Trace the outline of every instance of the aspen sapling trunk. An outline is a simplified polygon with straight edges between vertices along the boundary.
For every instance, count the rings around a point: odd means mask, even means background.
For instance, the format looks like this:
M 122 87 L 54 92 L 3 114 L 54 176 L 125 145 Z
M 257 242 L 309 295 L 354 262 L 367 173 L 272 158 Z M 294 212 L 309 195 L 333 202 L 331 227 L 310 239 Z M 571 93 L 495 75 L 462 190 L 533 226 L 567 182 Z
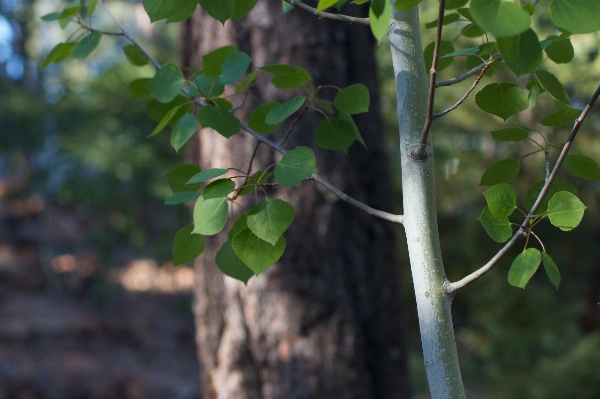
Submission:
M 444 284 L 448 281 L 443 268 L 438 232 L 433 164 L 433 154 L 430 145 L 424 159 L 417 159 L 412 155 L 417 148 L 426 117 L 428 82 L 423 60 L 419 27 L 418 8 L 406 12 L 395 11 L 389 35 L 397 89 L 397 100 L 401 156 L 404 221 L 416 299 L 425 366 L 432 399 L 465 398 L 458 360 L 451 315 L 452 298 L 444 293 Z

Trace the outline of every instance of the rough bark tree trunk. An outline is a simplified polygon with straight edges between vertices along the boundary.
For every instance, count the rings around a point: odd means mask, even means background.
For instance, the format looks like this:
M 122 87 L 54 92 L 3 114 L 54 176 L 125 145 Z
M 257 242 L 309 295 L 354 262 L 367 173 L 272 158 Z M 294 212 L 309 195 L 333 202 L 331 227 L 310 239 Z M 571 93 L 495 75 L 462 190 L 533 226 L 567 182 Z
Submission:
M 314 182 L 307 181 L 295 187 L 268 191 L 270 197 L 276 196 L 291 202 L 296 212 L 295 220 L 286 234 L 287 248 L 281 260 L 272 268 L 249 281 L 248 286 L 222 275 L 214 263 L 214 256 L 225 238 L 223 234 L 208 238 L 205 252 L 196 262 L 196 284 L 194 310 L 204 398 L 234 399 L 405 398 L 409 393 L 397 268 L 392 225 L 356 210 L 324 190 Z M 382 125 L 379 115 L 372 36 L 367 27 L 321 20 L 297 9 L 282 15 L 280 0 L 261 0 L 249 16 L 240 22 L 229 21 L 224 25 L 199 12 L 184 24 L 181 43 L 183 66 L 201 67 L 201 55 L 217 47 L 232 44 L 251 55 L 255 67 L 277 63 L 288 63 L 306 68 L 312 74 L 315 84 L 332 84 L 340 87 L 359 82 L 365 84 L 371 92 L 371 113 L 354 117 L 368 147 L 368 151 L 356 142 L 346 154 L 318 149 L 313 145 L 312 132 L 323 116 L 309 111 L 299 122 L 286 145 L 290 148 L 300 145 L 310 145 L 316 152 L 318 169 L 323 176 L 350 195 L 376 208 L 392 211 L 395 204 L 385 157 Z M 200 162 L 202 168 L 235 166 L 245 171 L 255 144 L 253 137 L 241 133 L 227 140 L 208 128 L 200 132 Z M 293 93 L 277 91 L 263 79 L 254 93 L 262 102 L 287 100 Z M 252 170 L 263 169 L 280 158 L 269 149 L 261 145 Z M 324 93 L 332 99 L 336 90 L 324 88 Z M 247 208 L 253 204 L 253 195 L 241 204 Z M 240 213 L 240 207 L 233 207 L 233 213 Z

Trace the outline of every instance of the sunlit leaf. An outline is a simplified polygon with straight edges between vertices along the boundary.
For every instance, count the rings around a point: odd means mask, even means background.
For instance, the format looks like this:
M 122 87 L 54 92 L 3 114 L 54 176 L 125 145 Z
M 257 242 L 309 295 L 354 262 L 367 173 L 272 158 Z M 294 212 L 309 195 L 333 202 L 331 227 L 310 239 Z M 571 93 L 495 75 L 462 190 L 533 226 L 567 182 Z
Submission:
M 234 251 L 242 261 L 253 271 L 256 276 L 279 260 L 284 251 L 286 244 L 284 237 L 279 238 L 275 245 L 273 245 L 259 238 L 247 227 L 233 237 L 232 243 Z
M 224 227 L 227 221 L 228 209 L 227 199 L 225 197 L 206 199 L 199 197 L 194 207 L 193 213 L 194 227 L 193 233 L 205 235 L 213 235 L 219 233 Z
M 500 220 L 507 218 L 511 215 L 516 208 L 516 193 L 513 187 L 504 183 L 493 186 L 484 193 L 489 208 L 494 217 Z
M 293 220 L 294 216 L 294 209 L 288 202 L 278 199 L 268 198 L 261 201 L 252 208 L 248 214 L 247 219 L 247 225 L 256 236 L 274 245 L 275 245 L 279 238 L 287 229 Z
M 578 199 L 576 195 L 566 191 L 560 191 L 553 196 L 548 203 L 548 215 L 550 223 L 564 231 L 569 231 L 576 227 L 582 220 L 584 212 L 587 207 Z
M 600 6 L 596 0 L 553 0 L 550 4 L 550 14 L 552 21 L 557 28 L 575 34 L 592 32 L 600 29 Z
M 372 7 L 369 8 L 369 21 L 372 32 L 378 42 L 385 36 L 388 30 L 392 15 L 392 6 L 390 1 L 381 1 L 384 7 L 380 15 L 377 15 Z
M 512 235 L 512 228 L 508 218 L 498 219 L 493 215 L 488 207 L 486 207 L 478 219 L 488 234 L 494 241 L 502 243 L 508 241 Z
M 512 2 L 497 0 L 472 0 L 470 4 L 470 12 L 475 22 L 483 29 L 491 33 L 498 38 L 515 36 L 523 32 L 529 28 L 531 20 L 530 15 L 516 4 Z
M 528 106 L 528 100 L 523 90 L 513 83 L 494 83 L 486 86 L 478 92 L 475 98 L 476 104 L 483 110 L 499 117 L 505 120 L 509 117 L 521 111 L 525 110 Z

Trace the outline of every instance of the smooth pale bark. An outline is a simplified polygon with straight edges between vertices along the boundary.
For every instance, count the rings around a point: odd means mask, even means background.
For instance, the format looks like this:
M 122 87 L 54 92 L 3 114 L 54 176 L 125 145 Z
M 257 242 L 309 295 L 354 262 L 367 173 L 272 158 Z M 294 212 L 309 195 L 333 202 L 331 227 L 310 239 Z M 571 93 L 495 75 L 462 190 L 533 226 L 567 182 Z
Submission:
M 441 255 L 437 222 L 436 203 L 433 163 L 433 154 L 429 146 L 426 159 L 414 159 L 410 153 L 417 149 L 426 116 L 429 84 L 424 66 L 419 28 L 418 8 L 416 6 L 411 12 L 395 12 L 389 36 L 397 87 L 397 99 L 400 140 L 404 213 L 404 221 L 417 305 L 424 359 L 430 391 L 433 399 L 465 398 L 458 360 L 451 314 L 451 298 L 444 293 L 444 285 L 448 282 L 444 270 Z
M 282 259 L 269 270 L 251 279 L 247 287 L 223 275 L 214 264 L 215 253 L 225 239 L 223 234 L 208 238 L 205 252 L 195 264 L 197 280 L 194 309 L 204 399 L 393 399 L 409 397 L 397 264 L 394 255 L 393 224 L 366 215 L 343 202 L 314 182 L 305 182 L 288 189 L 269 190 L 269 195 L 292 202 L 296 212 L 295 220 L 286 234 L 287 247 Z M 367 27 L 321 20 L 306 12 L 295 10 L 283 16 L 280 0 L 260 0 L 250 15 L 240 22 L 228 21 L 225 26 L 203 14 L 197 14 L 185 25 L 182 37 L 183 65 L 201 66 L 201 55 L 219 46 L 234 44 L 251 56 L 255 67 L 276 63 L 289 63 L 309 69 L 317 84 L 332 84 L 341 87 L 360 82 L 370 88 L 372 101 L 371 113 L 356 116 L 355 120 L 368 146 L 368 151 L 356 142 L 347 155 L 314 147 L 312 132 L 323 116 L 309 111 L 300 121 L 286 146 L 309 145 L 316 150 L 320 174 L 350 195 L 377 208 L 392 212 L 394 203 L 383 145 L 383 128 L 379 117 L 372 35 Z M 201 168 L 234 166 L 245 171 L 254 147 L 254 139 L 243 132 L 227 140 L 209 129 L 203 129 L 199 144 Z M 302 92 L 282 92 L 274 89 L 263 75 L 253 94 L 263 102 L 282 101 Z M 254 163 L 254 170 L 267 167 L 281 157 L 262 145 Z M 233 208 L 234 215 L 254 203 L 253 195 Z M 337 90 L 329 88 L 322 92 L 331 101 Z M 258 104 L 252 97 L 246 102 L 254 108 Z M 236 115 L 246 118 L 248 110 L 242 109 Z

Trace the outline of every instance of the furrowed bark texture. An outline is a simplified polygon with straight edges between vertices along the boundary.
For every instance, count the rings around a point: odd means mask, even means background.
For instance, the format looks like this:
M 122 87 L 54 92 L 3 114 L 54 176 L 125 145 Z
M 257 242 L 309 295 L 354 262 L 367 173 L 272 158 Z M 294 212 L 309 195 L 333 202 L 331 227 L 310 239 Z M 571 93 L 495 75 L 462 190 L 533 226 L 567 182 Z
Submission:
M 204 398 L 235 399 L 305 399 L 333 398 L 380 399 L 409 397 L 397 265 L 394 254 L 393 225 L 363 214 L 311 181 L 286 189 L 269 190 L 267 195 L 288 200 L 295 208 L 295 220 L 286 234 L 287 248 L 281 260 L 272 268 L 249 281 L 248 286 L 223 276 L 214 263 L 214 256 L 226 238 L 223 234 L 208 238 L 205 252 L 195 264 L 197 278 L 194 308 Z M 319 171 L 328 180 L 352 196 L 377 208 L 392 211 L 393 195 L 384 155 L 382 123 L 379 119 L 372 38 L 369 28 L 322 20 L 296 9 L 283 16 L 280 0 L 261 0 L 248 17 L 240 22 L 229 21 L 224 26 L 199 12 L 182 29 L 183 65 L 201 67 L 201 55 L 219 46 L 233 44 L 253 57 L 253 67 L 286 62 L 310 70 L 316 84 L 346 85 L 361 82 L 371 90 L 371 113 L 354 118 L 369 149 L 355 143 L 346 154 L 318 149 L 313 145 L 312 132 L 323 116 L 310 110 L 300 121 L 285 146 L 309 145 L 315 149 Z M 200 161 L 202 168 L 232 166 L 245 170 L 254 147 L 254 138 L 242 132 L 228 140 L 206 128 L 200 134 Z M 299 93 L 277 91 L 262 74 L 254 94 L 263 102 L 286 100 Z M 259 149 L 252 171 L 265 168 L 282 157 L 263 145 Z M 255 203 L 251 195 L 238 202 L 243 206 L 232 208 L 235 216 Z M 332 100 L 336 90 L 324 89 L 325 96 Z M 247 98 L 247 103 L 257 106 L 255 99 Z M 277 142 L 283 133 L 273 135 Z
M 447 281 L 442 262 L 438 231 L 433 163 L 433 154 L 428 147 L 427 159 L 412 159 L 411 152 L 417 149 L 426 116 L 428 93 L 428 82 L 423 61 L 419 27 L 418 8 L 408 12 L 395 12 L 390 33 L 390 38 L 394 68 L 397 85 L 398 112 L 400 136 L 404 214 L 404 221 L 418 312 L 424 359 L 430 391 L 433 399 L 465 398 L 458 360 L 451 315 L 451 298 L 444 294 L 443 286 Z

